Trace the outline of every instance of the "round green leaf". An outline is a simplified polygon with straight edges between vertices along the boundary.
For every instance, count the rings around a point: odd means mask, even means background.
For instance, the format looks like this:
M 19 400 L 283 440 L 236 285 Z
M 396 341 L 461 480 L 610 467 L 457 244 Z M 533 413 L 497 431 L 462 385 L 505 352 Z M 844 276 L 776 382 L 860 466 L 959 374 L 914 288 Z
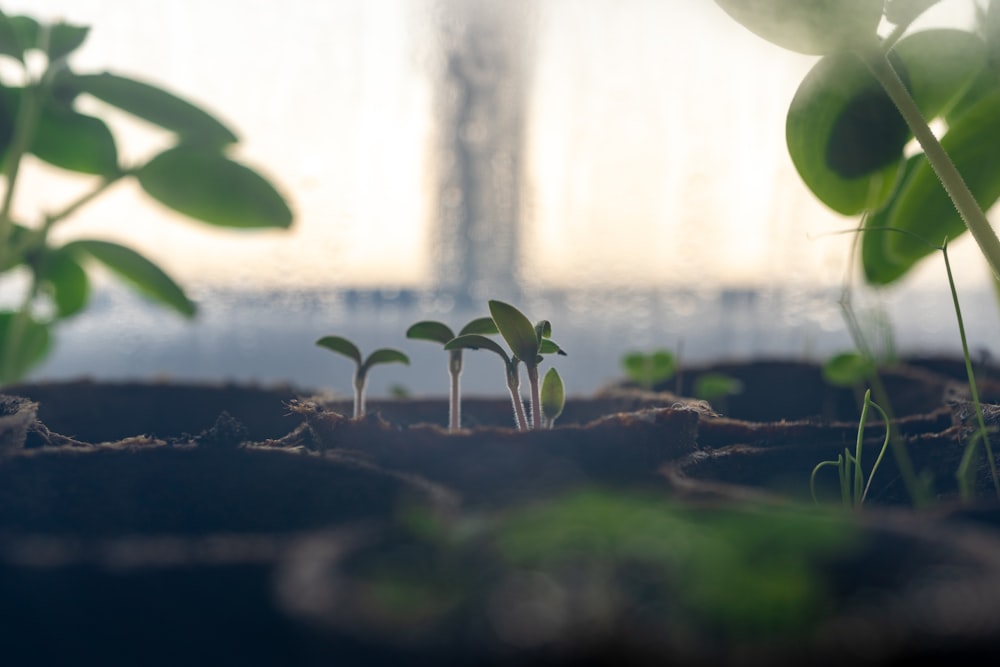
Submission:
M 316 341 L 316 345 L 330 350 L 345 356 L 355 361 L 360 368 L 362 362 L 362 357 L 360 351 L 357 346 L 345 338 L 338 336 L 326 336 Z
M 650 353 L 645 353 L 636 351 L 628 353 L 622 357 L 621 362 L 623 369 L 630 380 L 643 387 L 650 388 L 672 377 L 676 370 L 676 362 L 673 354 L 666 350 L 657 350 Z
M 407 338 L 441 343 L 443 345 L 455 337 L 451 329 L 446 325 L 440 322 L 434 321 L 420 321 L 409 327 L 405 334 Z
M 904 37 L 895 45 L 893 52 L 905 70 L 908 91 L 920 109 L 925 119 L 932 119 L 948 113 L 953 105 L 958 101 L 983 69 L 986 63 L 986 45 L 979 37 L 966 31 L 951 29 L 936 29 L 921 31 Z
M 699 399 L 708 400 L 718 399 L 740 393 L 744 389 L 741 381 L 726 374 L 709 372 L 700 375 L 695 378 L 693 389 L 694 396 Z
M 181 287 L 160 268 L 150 260 L 128 247 L 106 241 L 94 240 L 77 240 L 63 246 L 64 251 L 71 254 L 88 256 L 104 265 L 140 292 L 186 317 L 192 317 L 196 311 L 195 305 L 187 296 Z
M 888 234 L 884 240 L 885 248 L 893 263 L 911 265 L 931 252 L 946 239 L 952 240 L 966 231 L 966 227 L 925 156 L 920 156 L 895 196 L 885 217 L 885 225 L 908 230 L 911 234 Z M 1000 196 L 1000 91 L 997 91 L 960 117 L 942 138 L 941 143 L 969 187 L 982 210 L 989 210 Z
M 89 282 L 86 272 L 70 251 L 61 248 L 47 251 L 39 263 L 38 276 L 43 289 L 51 295 L 59 317 L 65 318 L 76 314 L 84 309 L 89 299 Z
M 835 386 L 851 387 L 868 381 L 876 371 L 876 365 L 871 359 L 856 352 L 844 352 L 833 356 L 824 363 L 821 370 L 823 379 L 828 383 Z
M 803 181 L 823 203 L 841 214 L 850 215 L 879 208 L 889 197 L 894 187 L 904 148 L 910 137 L 909 129 L 892 102 L 859 58 L 851 54 L 835 54 L 821 59 L 804 78 L 791 103 L 786 122 L 786 140 L 790 156 Z
M 873 41 L 882 16 L 883 0 L 716 0 L 717 4 L 734 19 L 759 36 L 787 49 L 805 54 L 820 55 L 851 49 Z
M 88 174 L 110 176 L 118 173 L 119 169 L 115 140 L 105 123 L 98 118 L 78 113 L 67 106 L 48 104 L 42 109 L 31 148 L 32 153 L 49 164 L 72 171 Z
M 51 346 L 51 337 L 48 325 L 37 321 L 29 316 L 25 317 L 13 312 L 5 311 L 0 313 L 0 355 L 7 359 L 7 363 L 0 363 L 0 383 L 9 384 L 17 381 L 26 376 L 29 370 L 41 363 L 47 355 Z M 19 317 L 24 317 L 19 326 L 20 335 L 14 336 L 15 322 Z
M 142 119 L 176 133 L 183 139 L 195 142 L 202 146 L 210 145 L 216 147 L 238 141 L 236 135 L 218 119 L 195 105 L 151 84 L 107 72 L 96 74 L 80 75 L 66 72 L 57 79 L 61 85 L 86 93 Z
M 290 227 L 292 220 L 292 213 L 284 199 L 269 182 L 256 172 L 216 152 L 182 144 L 158 155 L 137 171 L 136 175 L 141 185 L 148 194 L 170 208 L 198 220 L 215 225 L 241 228 Z

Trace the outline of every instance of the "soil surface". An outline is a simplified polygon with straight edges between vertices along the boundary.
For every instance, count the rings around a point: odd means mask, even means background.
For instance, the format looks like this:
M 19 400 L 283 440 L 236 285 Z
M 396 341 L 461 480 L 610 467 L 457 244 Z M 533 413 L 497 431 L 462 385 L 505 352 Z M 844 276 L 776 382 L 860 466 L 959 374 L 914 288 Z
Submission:
M 1000 504 L 983 448 L 972 459 L 973 498 L 962 501 L 955 478 L 973 434 L 973 417 L 963 367 L 948 359 L 914 359 L 880 373 L 891 404 L 891 441 L 859 509 L 843 509 L 836 467 L 815 465 L 857 451 L 860 392 L 826 384 L 816 364 L 786 360 L 706 365 L 649 392 L 624 384 L 569 401 L 555 428 L 518 433 L 508 399 L 466 397 L 461 431 L 446 431 L 447 404 L 440 398 L 369 401 L 369 415 L 351 420 L 351 404 L 299 388 L 201 384 L 73 382 L 8 386 L 0 405 L 0 665 L 216 665 L 684 665 L 893 665 L 928 660 L 1000 660 Z M 743 392 L 712 403 L 686 398 L 698 373 L 712 371 L 739 379 Z M 873 418 L 862 431 L 862 468 L 870 472 L 885 441 L 885 424 Z M 991 368 L 976 368 L 988 423 L 995 424 L 1000 394 Z M 902 473 L 911 466 L 924 493 L 916 504 Z

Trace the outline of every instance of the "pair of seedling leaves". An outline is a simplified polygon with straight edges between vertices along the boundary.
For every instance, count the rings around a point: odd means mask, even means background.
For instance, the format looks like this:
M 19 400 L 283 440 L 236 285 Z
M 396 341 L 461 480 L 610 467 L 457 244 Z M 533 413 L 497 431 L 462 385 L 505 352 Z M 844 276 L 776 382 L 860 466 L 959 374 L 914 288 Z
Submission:
M 507 386 L 512 398 L 517 426 L 522 430 L 530 427 L 524 412 L 519 390 L 520 383 L 519 364 L 525 365 L 531 386 L 531 402 L 534 427 L 551 426 L 561 413 L 565 402 L 565 389 L 561 378 L 555 369 L 549 369 L 541 385 L 538 381 L 538 367 L 545 354 L 567 354 L 551 338 L 551 324 L 545 319 L 533 325 L 524 314 L 512 305 L 491 299 L 488 304 L 491 316 L 474 319 L 465 325 L 457 335 L 443 322 L 425 320 L 412 325 L 406 332 L 407 338 L 440 343 L 449 354 L 448 366 L 451 380 L 449 428 L 454 430 L 460 427 L 459 377 L 462 370 L 462 354 L 464 349 L 485 349 L 493 351 L 503 359 Z M 386 363 L 410 363 L 406 353 L 390 348 L 379 348 L 365 357 L 354 343 L 340 336 L 326 336 L 317 341 L 317 345 L 348 357 L 355 362 L 354 389 L 355 394 L 354 417 L 364 415 L 364 397 L 368 371 L 375 365 Z M 499 334 L 510 348 L 510 353 L 489 335 Z
M 902 277 L 919 260 L 934 251 L 944 238 L 951 240 L 967 229 L 923 152 L 907 155 L 913 136 L 907 123 L 864 62 L 863 54 L 890 46 L 887 57 L 926 121 L 937 119 L 946 129 L 940 141 L 982 209 L 987 211 L 1000 196 L 1000 11 L 1000 2 L 991 2 L 978 14 L 978 30 L 931 29 L 905 34 L 907 27 L 937 0 L 715 0 L 722 9 L 753 32 L 789 50 L 822 57 L 802 81 L 792 101 L 786 118 L 786 139 L 790 156 L 803 181 L 824 204 L 842 215 L 866 214 L 865 229 L 894 228 L 910 233 L 864 233 L 861 257 L 865 277 L 871 284 L 888 284 Z M 892 39 L 904 35 L 893 43 L 880 39 L 878 32 L 881 25 L 893 26 Z
M 0 151 L 8 193 L 0 217 L 0 273 L 26 266 L 32 277 L 31 292 L 20 312 L 0 312 L 0 383 L 16 380 L 48 354 L 51 324 L 84 310 L 89 300 L 88 266 L 97 261 L 144 295 L 188 318 L 197 310 L 183 289 L 153 262 L 126 246 L 97 239 L 78 239 L 59 246 L 50 243 L 48 231 L 121 180 L 133 178 L 147 195 L 174 211 L 209 225 L 237 228 L 288 228 L 294 216 L 285 200 L 262 175 L 226 155 L 238 137 L 213 115 L 161 88 L 115 73 L 77 73 L 68 62 L 88 37 L 89 27 L 58 23 L 46 25 L 28 16 L 8 16 L 0 12 L 0 60 L 20 71 L 15 84 L 0 80 Z M 21 162 L 27 154 L 67 172 L 97 178 L 95 188 L 57 212 L 40 212 L 38 220 L 22 221 L 11 219 L 10 202 Z M 139 164 L 122 164 L 111 128 L 102 119 L 77 110 L 77 100 L 92 98 L 174 135 L 173 145 Z M 49 301 L 49 309 L 30 308 L 41 296 Z

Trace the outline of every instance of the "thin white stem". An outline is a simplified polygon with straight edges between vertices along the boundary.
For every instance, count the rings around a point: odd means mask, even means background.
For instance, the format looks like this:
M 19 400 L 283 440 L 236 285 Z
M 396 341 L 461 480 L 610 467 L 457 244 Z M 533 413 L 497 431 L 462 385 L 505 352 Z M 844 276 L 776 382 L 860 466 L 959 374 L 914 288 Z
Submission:
M 456 431 L 460 429 L 461 420 L 460 383 L 460 371 L 451 370 L 451 376 L 449 410 L 450 417 L 449 420 L 449 431 Z
M 541 429 L 543 425 L 542 419 L 539 380 L 539 371 L 535 364 L 530 366 L 526 366 L 530 389 L 532 420 L 532 428 L 537 429 Z

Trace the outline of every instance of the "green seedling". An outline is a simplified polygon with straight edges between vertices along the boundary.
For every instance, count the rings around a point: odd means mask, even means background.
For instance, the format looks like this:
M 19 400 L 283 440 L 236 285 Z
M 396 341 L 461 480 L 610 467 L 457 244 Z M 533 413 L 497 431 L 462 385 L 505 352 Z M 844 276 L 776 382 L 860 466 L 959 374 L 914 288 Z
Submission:
M 727 411 L 725 402 L 728 397 L 740 394 L 743 390 L 743 383 L 738 379 L 724 373 L 709 372 L 698 375 L 694 380 L 693 395 L 699 399 L 711 402 L 715 405 L 718 411 L 723 413 Z
M 120 183 L 133 182 L 152 199 L 192 219 L 218 227 L 241 228 L 288 228 L 293 216 L 285 200 L 263 176 L 228 156 L 238 138 L 228 127 L 206 111 L 156 86 L 114 72 L 82 73 L 69 64 L 88 36 L 90 28 L 61 22 L 43 23 L 29 16 L 0 16 L 0 131 L 5 188 L 0 203 L 0 273 L 7 279 L 28 278 L 17 307 L 0 310 L 0 384 L 17 381 L 47 357 L 56 325 L 86 309 L 90 296 L 89 273 L 93 264 L 102 264 L 130 287 L 183 316 L 192 318 L 197 308 L 182 288 L 157 265 L 129 247 L 101 239 L 78 238 L 56 243 L 51 233 L 83 208 Z M 15 199 L 22 182 L 21 167 L 32 158 L 54 168 L 45 176 L 55 181 L 64 173 L 92 178 L 90 188 L 53 210 L 15 216 Z M 101 116 L 80 111 L 81 103 L 96 99 L 109 107 L 106 118 L 122 111 L 167 131 L 172 140 L 165 149 L 130 163 L 123 160 L 109 125 Z
M 676 359 L 672 353 L 664 349 L 660 349 L 648 353 L 637 351 L 628 352 L 621 358 L 621 366 L 628 379 L 643 389 L 649 391 L 661 383 L 673 377 L 676 371 Z
M 360 351 L 356 345 L 345 338 L 337 336 L 326 336 L 316 341 L 316 345 L 325 348 L 349 358 L 355 362 L 356 368 L 353 381 L 354 397 L 353 417 L 358 418 L 365 414 L 365 408 L 367 377 L 368 373 L 373 366 L 378 364 L 397 363 L 409 364 L 409 359 L 406 354 L 398 350 L 390 348 L 381 348 L 374 351 L 363 359 Z
M 810 489 L 814 501 L 818 502 L 815 489 L 816 476 L 821 469 L 828 466 L 837 467 L 841 499 L 845 508 L 860 508 L 865 501 L 875 473 L 879 466 L 889 445 L 891 424 L 887 414 L 878 404 L 871 401 L 870 389 L 865 395 L 857 435 L 855 451 L 853 455 L 848 448 L 834 461 L 823 461 L 815 466 L 810 477 Z M 864 435 L 870 408 L 875 408 L 882 418 L 886 428 L 886 434 L 879 454 L 865 482 L 862 464 L 862 452 Z
M 918 261 L 933 252 L 921 239 L 953 238 L 969 230 L 995 276 L 1000 277 L 1000 241 L 984 213 L 1000 198 L 1000 169 L 983 156 L 995 153 L 1000 139 L 1000 89 L 995 85 L 1000 69 L 1000 3 L 992 2 L 978 10 L 979 24 L 972 31 L 949 28 L 910 30 L 914 21 L 936 2 L 929 0 L 809 0 L 715 0 L 720 7 L 748 29 L 783 48 L 821 57 L 802 81 L 792 101 L 786 118 L 786 144 L 801 179 L 824 204 L 844 216 L 866 213 L 865 228 L 890 227 L 909 231 L 908 235 L 864 234 L 860 260 L 866 279 L 873 284 L 890 284 L 909 272 Z M 937 119 L 946 129 L 939 140 L 928 123 Z M 910 144 L 914 138 L 922 150 L 911 155 Z M 882 26 L 890 28 L 884 36 L 878 33 Z
M 445 350 L 465 349 L 488 349 L 498 354 L 504 361 L 507 386 L 512 400 L 516 423 L 519 429 L 542 428 L 542 420 L 538 366 L 544 354 L 556 353 L 562 355 L 566 354 L 551 338 L 551 324 L 543 320 L 534 325 L 516 308 L 503 302 L 491 299 L 489 306 L 491 316 L 501 336 L 510 348 L 511 354 L 495 341 L 481 334 L 467 334 L 459 336 L 445 344 Z M 520 395 L 519 363 L 524 363 L 529 380 L 532 412 L 530 427 Z
M 565 388 L 561 376 L 555 368 L 550 368 L 546 373 L 543 379 L 541 389 L 541 408 L 544 424 L 547 428 L 553 428 L 556 420 L 562 413 L 565 406 Z
M 460 379 L 463 363 L 463 353 L 462 348 L 449 350 L 449 360 L 448 367 L 450 378 L 449 407 L 449 431 L 455 431 L 461 428 L 461 412 Z M 406 333 L 407 338 L 418 340 L 424 340 L 439 343 L 443 346 L 456 337 L 451 328 L 445 324 L 437 321 L 420 321 L 411 326 Z M 473 319 L 460 330 L 459 335 L 474 334 L 494 334 L 499 333 L 491 317 Z

